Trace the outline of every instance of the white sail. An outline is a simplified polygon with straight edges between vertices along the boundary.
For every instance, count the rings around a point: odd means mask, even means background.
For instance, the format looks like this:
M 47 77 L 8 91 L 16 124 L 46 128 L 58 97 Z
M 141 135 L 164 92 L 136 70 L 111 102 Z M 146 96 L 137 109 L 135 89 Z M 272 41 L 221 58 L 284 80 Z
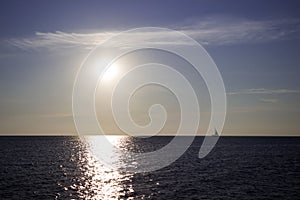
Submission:
M 213 135 L 214 136 L 219 136 L 219 134 L 216 128 L 215 131 Z

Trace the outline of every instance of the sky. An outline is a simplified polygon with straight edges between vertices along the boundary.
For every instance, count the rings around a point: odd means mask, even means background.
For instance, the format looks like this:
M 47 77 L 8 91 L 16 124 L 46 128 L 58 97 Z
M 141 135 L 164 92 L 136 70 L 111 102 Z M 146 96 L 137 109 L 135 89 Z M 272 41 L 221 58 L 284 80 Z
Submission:
M 236 135 L 299 136 L 300 106 L 300 3 L 296 1 L 205 1 L 134 1 L 32 1 L 1 1 L 0 13 L 0 135 L 53 135 L 76 134 L 72 113 L 72 92 L 76 74 L 83 60 L 94 47 L 118 32 L 140 27 L 163 27 L 183 32 L 203 45 L 216 64 L 223 78 L 227 97 L 227 115 L 222 135 Z M 166 91 L 162 96 L 160 88 L 147 88 L 146 92 L 139 94 L 142 100 L 135 102 L 140 105 L 132 108 L 138 113 L 143 113 L 135 115 L 136 120 L 146 119 L 144 107 L 150 106 L 151 98 L 146 94 L 158 92 L 158 99 L 170 104 L 167 109 L 171 118 L 175 116 L 178 112 L 172 99 L 165 99 L 170 95 Z M 175 130 L 178 119 L 172 119 L 168 125 L 166 132 L 171 133 Z M 118 129 L 112 128 L 111 121 L 107 121 L 106 112 L 102 117 L 111 133 L 116 133 Z

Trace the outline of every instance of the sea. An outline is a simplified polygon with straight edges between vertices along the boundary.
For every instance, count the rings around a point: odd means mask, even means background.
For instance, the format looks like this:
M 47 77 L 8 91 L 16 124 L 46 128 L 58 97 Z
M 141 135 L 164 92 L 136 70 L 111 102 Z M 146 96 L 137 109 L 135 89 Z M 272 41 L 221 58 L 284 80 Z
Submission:
M 212 151 L 206 157 L 199 159 L 198 155 L 204 137 L 195 137 L 193 142 L 184 154 L 174 162 L 169 165 L 155 171 L 138 173 L 108 166 L 101 162 L 91 151 L 88 142 L 79 137 L 63 136 L 15 136 L 10 137 L 2 136 L 0 140 L 0 199 L 22 199 L 26 200 L 33 199 L 160 199 L 244 199 L 300 199 L 300 137 L 221 137 Z M 148 138 L 137 138 L 121 136 L 107 136 L 113 139 L 116 147 L 122 150 L 111 154 L 112 160 L 119 162 L 126 160 L 126 151 L 144 152 L 153 151 L 161 148 L 172 140 L 172 136 L 160 136 Z M 101 141 L 96 146 L 101 149 Z

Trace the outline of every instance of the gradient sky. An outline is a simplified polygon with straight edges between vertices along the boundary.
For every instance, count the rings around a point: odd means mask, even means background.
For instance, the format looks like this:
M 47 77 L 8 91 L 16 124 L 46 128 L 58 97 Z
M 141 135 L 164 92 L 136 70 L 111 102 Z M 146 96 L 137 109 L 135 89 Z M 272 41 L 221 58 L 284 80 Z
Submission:
M 69 1 L 1 1 L 0 16 L 0 129 L 0 135 L 57 134 L 76 134 L 72 117 L 71 101 L 72 89 L 76 73 L 82 61 L 94 46 L 116 32 L 133 28 L 150 26 L 170 28 L 184 32 L 200 42 L 209 53 L 216 63 L 223 77 L 227 93 L 228 103 L 227 118 L 223 133 L 225 135 L 300 135 L 299 127 L 300 115 L 300 3 L 295 1 L 164 1 Z

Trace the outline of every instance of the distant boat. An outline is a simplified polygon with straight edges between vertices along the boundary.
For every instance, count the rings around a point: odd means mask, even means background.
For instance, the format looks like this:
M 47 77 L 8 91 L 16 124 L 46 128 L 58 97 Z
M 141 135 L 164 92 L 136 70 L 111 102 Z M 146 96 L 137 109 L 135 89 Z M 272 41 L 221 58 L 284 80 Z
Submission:
M 219 136 L 219 134 L 216 128 L 215 131 L 213 135 L 211 135 L 215 137 Z

